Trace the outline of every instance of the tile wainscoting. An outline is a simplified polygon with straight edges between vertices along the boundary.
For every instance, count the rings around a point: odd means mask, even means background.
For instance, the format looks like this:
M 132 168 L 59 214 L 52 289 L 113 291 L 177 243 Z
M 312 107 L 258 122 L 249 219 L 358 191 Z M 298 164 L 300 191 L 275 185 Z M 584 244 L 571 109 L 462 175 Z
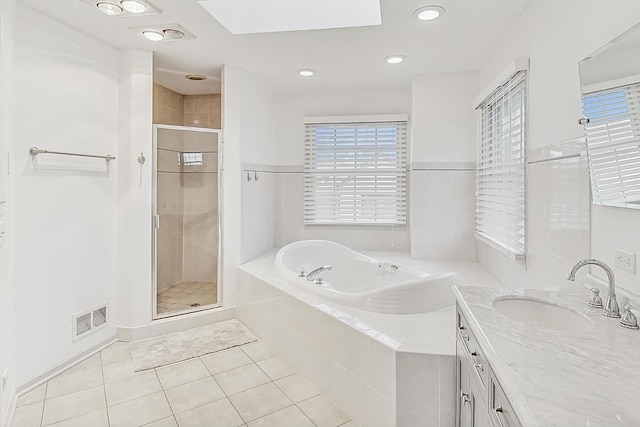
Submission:
M 315 307 L 240 269 L 236 310 L 238 318 L 297 370 L 309 378 L 325 394 L 364 427 L 407 427 L 419 425 L 450 427 L 454 425 L 455 399 L 454 355 L 435 355 L 398 351 L 400 344 L 362 324 L 351 325 L 341 320 L 331 307 L 319 305 Z

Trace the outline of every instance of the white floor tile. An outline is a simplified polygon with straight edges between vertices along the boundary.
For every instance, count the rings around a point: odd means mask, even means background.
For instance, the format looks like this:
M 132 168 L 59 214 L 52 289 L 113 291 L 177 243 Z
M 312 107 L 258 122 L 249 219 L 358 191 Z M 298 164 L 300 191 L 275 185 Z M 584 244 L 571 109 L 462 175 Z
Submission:
M 65 375 L 78 372 L 99 368 L 101 367 L 101 358 L 100 354 L 95 354 L 79 363 L 60 374 L 61 375 Z
M 248 427 L 316 427 L 302 411 L 294 405 L 258 419 L 248 424 Z
M 155 369 L 163 388 L 168 389 L 203 378 L 211 376 L 209 372 L 203 363 L 199 358 L 189 360 Z
M 47 383 L 45 383 L 38 387 L 23 395 L 18 398 L 16 407 L 19 407 L 35 403 L 44 401 L 46 393 Z
M 110 424 L 111 427 L 136 427 L 166 418 L 173 414 L 163 391 L 125 402 L 108 408 Z
M 241 349 L 255 362 L 256 362 L 276 356 L 276 355 L 265 343 L 261 341 L 256 342 L 252 343 L 241 346 Z
M 177 421 L 176 420 L 174 416 L 169 416 L 171 417 L 164 418 L 160 420 L 152 422 L 153 423 L 146 424 L 142 427 L 178 427 Z
M 43 408 L 44 402 L 40 402 L 26 405 L 16 408 L 12 424 L 12 427 L 29 427 L 40 426 L 43 414 Z
M 238 394 L 229 397 L 229 398 L 244 420 L 248 422 L 272 413 L 291 405 L 293 403 L 286 396 L 274 383 L 271 382 L 266 384 L 250 389 Z
M 47 425 L 83 415 L 100 410 L 106 406 L 103 386 L 99 386 L 94 388 L 73 393 L 51 399 L 46 400 L 44 406 L 43 425 Z
M 236 427 L 244 425 L 244 422 L 229 400 L 225 398 L 190 410 L 176 415 L 179 427 Z
M 277 356 L 257 362 L 257 364 L 272 380 L 276 380 L 296 373 L 296 370 L 291 367 L 283 358 Z
M 297 404 L 303 412 L 319 427 L 336 427 L 349 421 L 350 417 L 343 412 L 336 406 L 324 395 L 320 395 Z
M 90 368 L 58 376 L 50 380 L 47 387 L 46 398 L 49 399 L 61 396 L 67 394 L 96 387 L 103 384 L 103 379 L 101 366 Z
M 253 363 L 252 360 L 238 347 L 202 356 L 201 359 L 212 375 L 214 375 L 233 369 Z
M 362 427 L 358 423 L 353 420 L 339 426 L 340 427 Z
M 105 365 L 127 359 L 131 359 L 129 344 L 124 342 L 116 342 L 107 348 L 101 351 L 101 356 L 102 364 Z
M 146 371 L 142 374 L 127 378 L 111 383 L 105 385 L 107 403 L 109 407 L 126 401 L 157 392 L 162 390 L 161 384 L 158 380 L 154 370 Z
M 320 394 L 320 390 L 301 374 L 300 373 L 274 381 L 294 403 L 297 403 Z
M 62 421 L 58 423 L 52 424 L 47 427 L 89 427 L 87 426 L 96 427 L 109 427 L 109 423 L 108 418 L 106 407 L 102 408 L 102 409 L 77 417 Z
M 174 414 L 180 413 L 196 407 L 225 397 L 224 393 L 213 378 L 209 377 L 179 386 L 165 391 L 167 397 Z
M 135 376 L 140 375 L 145 373 L 147 371 L 137 372 L 133 371 L 133 363 L 132 359 L 126 359 L 120 361 L 108 364 L 103 366 L 103 375 L 105 384 L 110 383 Z
M 270 382 L 270 380 L 264 372 L 255 364 L 251 364 L 216 375 L 214 377 L 220 386 L 228 396 L 232 395 L 263 384 Z

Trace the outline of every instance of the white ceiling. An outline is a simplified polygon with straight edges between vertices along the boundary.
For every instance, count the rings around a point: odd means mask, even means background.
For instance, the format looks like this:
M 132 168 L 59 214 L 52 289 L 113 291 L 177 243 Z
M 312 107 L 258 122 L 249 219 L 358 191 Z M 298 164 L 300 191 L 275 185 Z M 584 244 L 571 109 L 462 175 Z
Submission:
M 446 12 L 440 19 L 430 22 L 417 21 L 411 13 L 420 7 L 433 4 L 435 0 L 380 0 L 382 25 L 365 27 L 233 35 L 200 6 L 197 0 L 152 0 L 153 5 L 163 12 L 157 15 L 126 17 L 110 17 L 95 11 L 79 0 L 21 0 L 37 9 L 81 31 L 118 48 L 131 48 L 155 51 L 155 67 L 164 70 L 163 75 L 202 74 L 210 77 L 209 84 L 219 79 L 223 63 L 240 66 L 248 70 L 273 91 L 309 91 L 408 87 L 413 75 L 477 70 L 495 49 L 501 38 L 515 22 L 531 0 L 442 0 L 435 2 L 445 8 Z M 153 43 L 142 38 L 128 28 L 155 25 L 180 22 L 197 39 L 166 43 Z M 184 79 L 189 84 L 180 86 L 181 93 L 213 93 L 219 91 L 219 83 L 204 90 Z M 408 57 L 404 63 L 392 66 L 383 61 L 385 56 L 399 54 Z M 314 78 L 302 78 L 295 73 L 299 68 L 313 68 L 319 72 Z M 173 83 L 169 79 L 160 81 L 170 87 Z

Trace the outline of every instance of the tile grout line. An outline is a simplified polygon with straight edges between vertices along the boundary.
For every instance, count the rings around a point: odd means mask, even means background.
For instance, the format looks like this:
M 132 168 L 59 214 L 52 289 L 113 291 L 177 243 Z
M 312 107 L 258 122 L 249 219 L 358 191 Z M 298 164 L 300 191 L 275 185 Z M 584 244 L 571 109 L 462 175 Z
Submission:
M 157 372 L 157 368 L 153 368 L 156 378 L 161 387 L 162 392 L 169 407 L 173 418 L 176 422 L 178 425 L 176 415 L 166 393 L 166 391 L 160 380 L 159 376 Z M 159 421 L 160 420 L 155 420 L 151 422 Z
M 210 372 L 209 368 L 205 365 L 205 366 L 211 375 L 213 379 L 223 393 L 225 397 L 229 402 L 240 418 L 243 422 L 245 426 L 248 425 L 247 422 L 234 404 L 229 397 L 224 389 L 223 389 L 215 378 L 215 376 Z M 202 356 L 199 356 L 199 358 L 203 364 L 205 364 L 204 363 L 201 359 Z M 237 347 L 241 348 L 241 345 Z M 228 371 L 224 371 L 226 372 L 230 371 L 229 369 Z M 247 366 L 249 365 L 245 365 L 243 366 Z
M 49 381 L 48 380 L 45 384 L 45 392 L 44 396 L 43 403 L 40 420 L 40 426 L 42 426 L 44 421 L 44 414 L 46 402 L 47 399 L 46 398 L 48 390 Z
M 107 414 L 107 423 L 109 427 L 111 427 L 111 422 L 109 413 L 108 409 L 108 405 L 106 395 L 106 382 L 104 376 L 104 366 L 102 362 L 102 352 L 99 352 L 100 364 L 100 368 L 102 376 L 103 384 L 104 401 L 106 414 Z

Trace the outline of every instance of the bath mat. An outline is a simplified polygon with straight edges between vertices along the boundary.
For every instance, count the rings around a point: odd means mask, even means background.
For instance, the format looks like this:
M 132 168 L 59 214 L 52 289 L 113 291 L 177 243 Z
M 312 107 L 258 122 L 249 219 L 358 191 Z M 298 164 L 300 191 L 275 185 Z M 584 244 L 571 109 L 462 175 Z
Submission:
M 135 372 L 154 368 L 212 353 L 256 341 L 255 337 L 239 320 L 234 319 L 148 339 L 131 342 L 130 347 Z

